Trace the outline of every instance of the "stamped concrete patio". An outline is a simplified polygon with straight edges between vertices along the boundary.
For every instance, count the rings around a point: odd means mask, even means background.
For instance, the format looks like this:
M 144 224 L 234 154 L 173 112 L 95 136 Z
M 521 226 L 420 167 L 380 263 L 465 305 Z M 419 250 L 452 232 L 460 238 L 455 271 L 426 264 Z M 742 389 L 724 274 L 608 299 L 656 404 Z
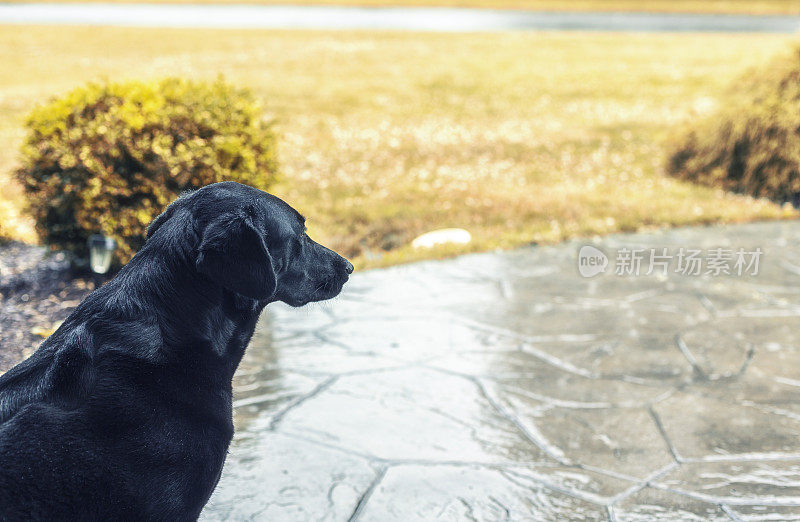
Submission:
M 221 481 L 203 516 L 208 520 L 332 520 L 395 521 L 432 520 L 800 520 L 800 223 L 771 223 L 718 228 L 686 228 L 661 233 L 611 236 L 593 243 L 610 256 L 609 270 L 592 278 L 581 278 L 576 267 L 579 243 L 469 256 L 356 274 L 336 302 L 302 309 L 271 306 L 236 377 L 235 421 L 237 432 Z M 757 275 L 677 275 L 674 259 L 667 274 L 646 275 L 647 257 L 642 264 L 642 275 L 614 275 L 615 254 L 623 248 L 667 248 L 673 255 L 681 248 L 763 250 Z

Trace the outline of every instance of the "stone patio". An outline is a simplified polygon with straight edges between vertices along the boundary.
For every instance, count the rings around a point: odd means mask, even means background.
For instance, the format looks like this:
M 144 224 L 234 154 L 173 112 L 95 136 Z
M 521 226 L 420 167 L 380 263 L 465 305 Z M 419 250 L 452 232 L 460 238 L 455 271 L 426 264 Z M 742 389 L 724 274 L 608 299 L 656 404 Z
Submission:
M 578 250 L 585 242 L 460 257 L 356 274 L 338 300 L 298 310 L 272 304 L 235 379 L 235 437 L 221 481 L 204 514 L 205 520 L 354 520 L 369 521 L 460 520 L 800 520 L 800 223 L 768 223 L 719 228 L 686 228 L 651 234 L 617 235 L 590 242 L 609 256 L 608 272 L 586 279 L 577 272 Z M 675 253 L 681 249 L 762 250 L 758 274 L 681 275 L 673 259 L 668 272 L 646 275 L 650 247 Z M 623 249 L 646 249 L 641 275 L 615 275 L 616 255 Z

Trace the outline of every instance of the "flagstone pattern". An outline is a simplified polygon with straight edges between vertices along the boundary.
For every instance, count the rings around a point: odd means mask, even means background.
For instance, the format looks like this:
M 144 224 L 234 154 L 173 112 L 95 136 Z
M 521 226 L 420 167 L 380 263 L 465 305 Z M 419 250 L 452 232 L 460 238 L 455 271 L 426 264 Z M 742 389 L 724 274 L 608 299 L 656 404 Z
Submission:
M 235 379 L 235 436 L 220 483 L 203 515 L 204 520 L 392 521 L 439 520 L 699 520 L 800 520 L 800 224 L 784 222 L 705 228 L 687 228 L 469 256 L 358 273 L 334 302 L 297 309 L 271 304 Z M 660 270 L 646 276 L 647 254 L 640 275 L 614 275 L 614 252 L 624 248 L 677 252 L 681 248 L 762 250 L 757 274 L 688 276 Z M 577 270 L 577 253 L 583 244 L 592 244 L 611 258 L 606 273 L 583 279 Z

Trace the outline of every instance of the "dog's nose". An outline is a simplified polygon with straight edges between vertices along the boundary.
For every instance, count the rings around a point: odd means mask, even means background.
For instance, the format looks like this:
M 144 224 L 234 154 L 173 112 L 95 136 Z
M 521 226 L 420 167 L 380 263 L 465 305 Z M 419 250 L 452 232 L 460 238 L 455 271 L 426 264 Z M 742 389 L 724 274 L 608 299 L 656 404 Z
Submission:
M 354 270 L 354 268 L 352 264 L 349 261 L 345 260 L 345 269 L 348 274 L 352 274 Z

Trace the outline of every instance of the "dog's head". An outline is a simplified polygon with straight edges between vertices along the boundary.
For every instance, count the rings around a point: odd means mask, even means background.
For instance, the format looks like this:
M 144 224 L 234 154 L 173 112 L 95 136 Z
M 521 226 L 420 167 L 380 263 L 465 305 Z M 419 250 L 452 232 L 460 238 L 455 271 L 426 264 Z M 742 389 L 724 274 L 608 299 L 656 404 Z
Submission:
M 306 234 L 305 219 L 295 210 L 280 199 L 257 189 L 233 182 L 223 182 L 207 186 L 181 198 L 169 206 L 148 228 L 148 243 L 166 228 L 185 227 L 187 217 L 192 230 L 182 232 L 196 234 L 196 246 L 193 250 L 196 270 L 211 282 L 243 296 L 260 301 L 282 301 L 292 306 L 301 306 L 311 302 L 329 299 L 338 295 L 354 268 L 345 258 L 315 242 Z M 173 227 L 165 227 L 170 222 Z

